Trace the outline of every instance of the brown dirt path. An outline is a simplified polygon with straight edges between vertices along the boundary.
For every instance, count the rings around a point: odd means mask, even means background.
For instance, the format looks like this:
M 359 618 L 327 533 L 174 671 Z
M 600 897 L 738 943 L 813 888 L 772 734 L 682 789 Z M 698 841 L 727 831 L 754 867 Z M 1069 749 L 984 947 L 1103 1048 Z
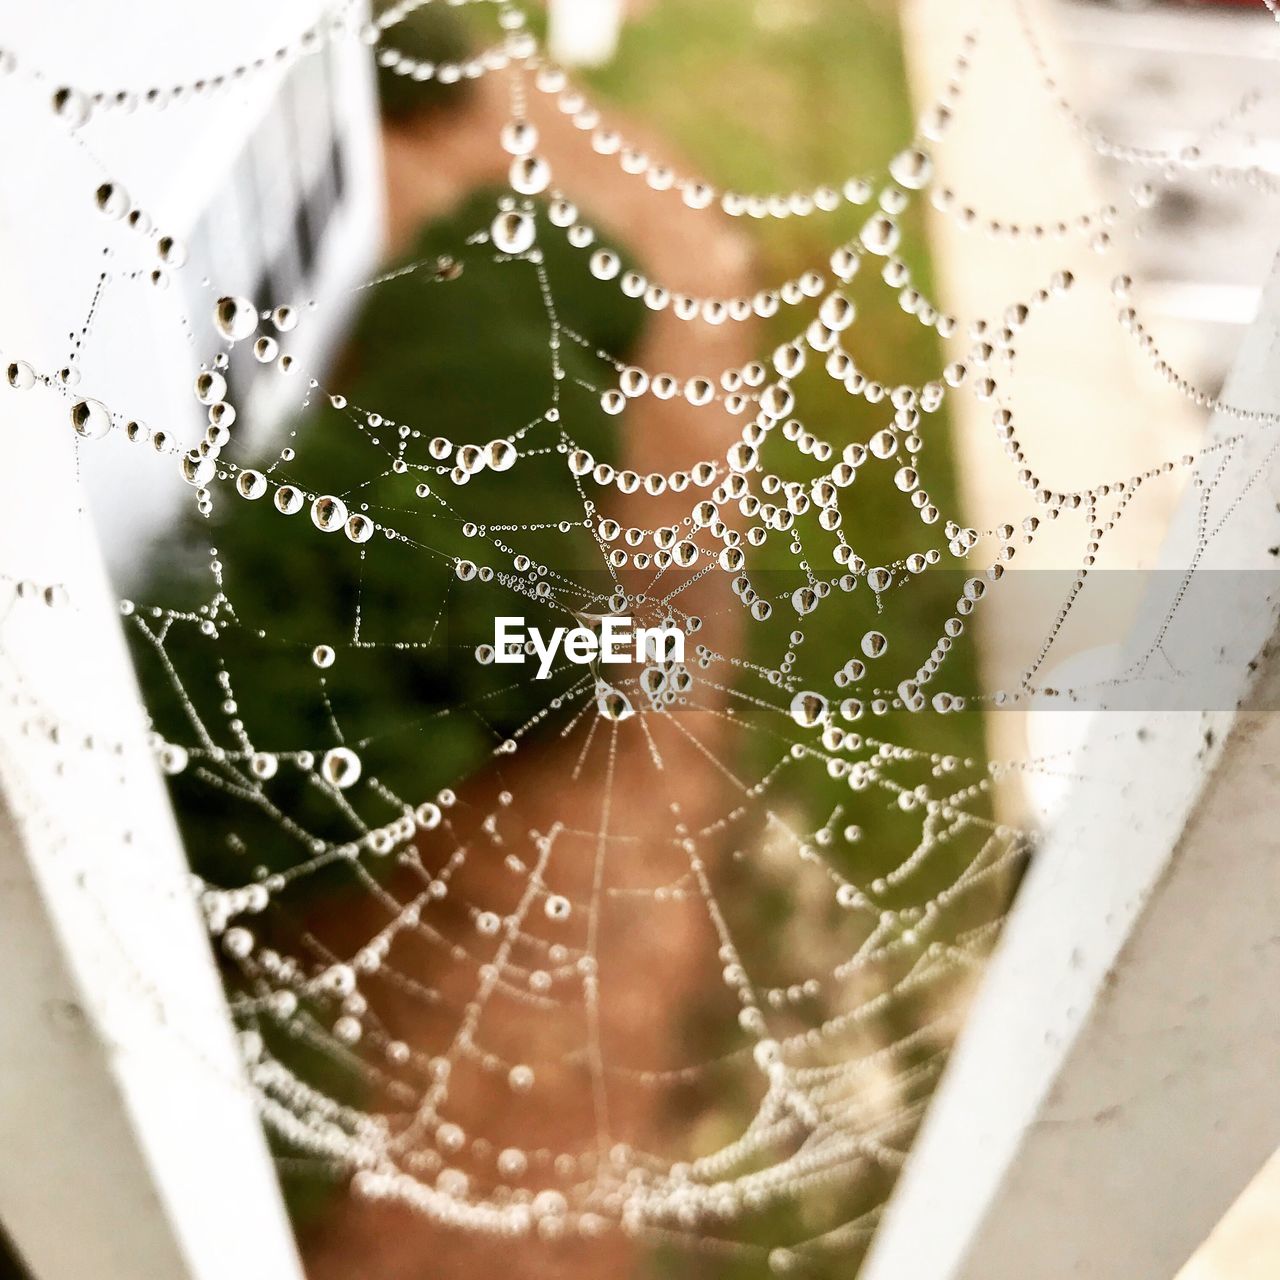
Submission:
M 513 853 L 528 867 L 535 857 L 531 835 L 566 822 L 546 871 L 547 887 L 576 903 L 565 926 L 550 925 L 535 906 L 531 933 L 583 947 L 590 927 L 593 883 L 604 884 L 595 930 L 600 989 L 599 1040 L 604 1062 L 646 1068 L 677 1066 L 695 1055 L 685 1036 L 692 1012 L 713 1003 L 717 1020 L 731 1021 L 737 1008 L 720 983 L 716 938 L 700 895 L 688 884 L 691 852 L 680 844 L 680 824 L 694 832 L 729 811 L 738 797 L 681 728 L 724 759 L 728 726 L 704 690 L 691 708 L 647 719 L 651 740 L 636 717 L 615 727 L 589 713 L 568 737 L 522 750 L 492 775 L 467 784 L 452 830 L 421 849 L 425 865 L 440 866 L 459 843 L 471 850 L 433 924 L 479 953 L 464 904 L 474 901 L 499 912 L 513 909 L 526 873 L 507 870 L 502 859 Z M 599 1280 L 626 1275 L 637 1261 L 636 1246 L 615 1231 L 592 1243 L 497 1240 L 438 1228 L 404 1209 L 365 1204 L 348 1196 L 304 1244 L 310 1280 L 442 1280 L 504 1273 L 514 1280 Z M 516 1097 L 498 1073 L 464 1059 L 451 1076 L 449 1118 L 505 1147 L 592 1148 L 599 1126 L 600 1091 L 588 1062 L 571 1055 L 588 1040 L 578 980 L 554 990 L 562 1003 L 534 1017 L 520 1001 L 496 995 L 481 1024 L 484 1046 L 506 1060 L 566 1058 L 558 1068 L 542 1067 L 532 1093 Z M 748 239 L 719 213 L 691 214 L 674 192 L 656 193 L 591 151 L 588 138 L 535 93 L 530 105 L 557 187 L 621 239 L 655 280 L 690 293 L 742 294 L 753 288 Z M 504 181 L 507 158 L 496 141 L 509 112 L 506 83 L 490 76 L 460 109 L 386 130 L 390 249 L 402 249 L 423 219 L 445 213 L 478 185 Z M 737 430 L 720 410 L 643 397 L 620 419 L 626 464 L 640 472 L 685 466 L 702 457 L 721 457 Z M 685 377 L 740 365 L 755 354 L 750 326 L 690 324 L 652 313 L 635 361 L 646 369 Z M 678 1093 L 608 1077 L 603 1088 L 610 1138 L 661 1152 L 679 1145 Z M 425 945 L 419 955 L 395 957 L 457 1004 L 447 1017 L 418 1005 L 401 1011 L 413 1027 L 413 1047 L 438 1054 L 457 1028 L 457 1007 L 472 997 L 477 979 L 474 965 L 447 962 Z M 688 513 L 692 495 L 614 500 L 609 511 L 626 524 L 628 500 L 639 524 L 673 523 Z M 384 922 L 371 902 L 345 909 L 329 940 L 346 933 L 354 946 Z M 624 894 L 682 879 L 685 897 L 661 904 Z M 515 797 L 493 836 L 478 828 L 503 787 Z M 736 627 L 730 618 L 709 639 L 722 653 L 737 651 Z M 640 125 L 619 121 L 631 138 L 665 156 L 671 152 Z M 534 1163 L 528 1186 L 556 1185 L 556 1177 Z M 391 886 L 403 899 L 415 891 L 411 874 Z M 698 848 L 713 875 L 717 849 Z M 723 580 L 712 587 L 723 608 Z

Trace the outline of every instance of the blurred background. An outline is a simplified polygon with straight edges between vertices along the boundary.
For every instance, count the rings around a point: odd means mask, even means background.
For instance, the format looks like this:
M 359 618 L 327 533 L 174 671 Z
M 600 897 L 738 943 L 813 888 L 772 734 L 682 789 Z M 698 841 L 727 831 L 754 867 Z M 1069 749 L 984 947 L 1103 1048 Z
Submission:
M 136 191 L 142 216 L 183 239 L 188 264 L 162 278 L 144 307 L 126 292 L 96 299 L 82 377 L 152 431 L 195 441 L 207 424 L 190 393 L 193 365 L 217 347 L 210 298 L 228 292 L 298 311 L 265 361 L 237 358 L 226 374 L 243 465 L 279 465 L 310 492 L 354 476 L 379 510 L 413 506 L 416 477 L 373 473 L 366 445 L 325 394 L 458 440 L 487 440 L 543 413 L 548 383 L 545 301 L 531 272 L 517 277 L 477 239 L 507 187 L 498 134 L 511 115 L 507 76 L 492 65 L 505 37 L 497 5 L 374 5 L 387 37 L 375 50 L 344 40 L 187 108 L 115 118 L 109 91 L 91 139 L 97 163 Z M 1277 165 L 1280 107 L 1266 91 L 1278 27 L 1262 4 L 1055 1 L 988 6 L 956 129 L 938 155 L 933 207 L 907 210 L 901 252 L 916 287 L 961 318 L 993 314 L 1062 266 L 1064 235 L 1033 237 L 1010 228 L 1090 218 L 1115 252 L 1069 256 L 1082 287 L 1018 352 L 1023 414 L 1044 473 L 1125 474 L 1194 445 L 1205 416 L 1154 377 L 1142 352 L 1096 336 L 1118 271 L 1132 274 L 1168 360 L 1204 391 L 1217 392 L 1253 314 L 1277 244 L 1273 216 L 1251 185 L 1133 155 L 1190 154 L 1210 134 L 1218 163 L 1263 173 Z M 193 514 L 167 457 L 105 448 L 85 455 L 84 471 L 117 595 L 195 615 L 209 598 L 213 546 L 243 628 L 219 641 L 247 720 L 260 713 L 280 743 L 319 740 L 334 715 L 354 736 L 386 744 L 369 766 L 392 793 L 422 796 L 455 787 L 478 817 L 496 790 L 492 747 L 542 712 L 547 695 L 531 683 L 495 686 L 492 669 L 456 660 L 485 638 L 502 595 L 474 590 L 448 613 L 446 644 L 429 646 L 468 543 L 460 526 L 432 526 L 434 556 L 348 555 L 248 504 Z M 916 117 L 941 86 L 977 8 L 944 0 L 554 0 L 532 20 L 614 128 L 682 173 L 738 191 L 800 190 L 879 170 L 914 137 Z M 328 1170 L 272 1139 L 311 1280 L 471 1275 L 745 1277 L 769 1274 L 769 1242 L 870 1216 L 892 1185 L 893 1166 L 870 1167 L 840 1190 L 752 1222 L 757 1249 L 717 1252 L 561 1243 L 511 1259 L 500 1246 L 432 1229 L 402 1210 L 353 1202 Z M 824 218 L 690 215 L 592 151 L 575 116 L 548 98 L 529 104 L 557 182 L 630 267 L 689 293 L 740 296 L 804 272 L 857 232 L 866 213 L 846 207 Z M 794 335 L 791 315 L 692 330 L 595 279 L 560 238 L 541 245 L 560 320 L 583 340 L 563 350 L 565 407 L 579 444 L 618 466 L 688 465 L 716 449 L 706 421 L 682 402 L 635 401 L 619 426 L 600 408 L 595 350 L 681 377 L 759 360 Z M 259 12 L 246 3 L 208 26 L 167 5 L 122 37 L 118 13 L 77 12 L 74 33 L 48 12 L 7 12 L 0 38 L 51 83 L 185 84 L 203 68 L 285 43 L 315 15 L 304 4 Z M 609 1030 L 620 1053 L 663 1062 L 728 1053 L 725 1010 L 707 928 L 688 924 L 663 942 L 619 930 L 612 959 L 616 984 L 649 978 Z M 718 882 L 763 971 L 809 974 L 840 956 L 826 900 L 792 876 L 761 814 L 715 850 Z M 891 871 L 911 848 L 904 816 L 869 804 L 836 821 L 849 787 L 815 769 L 787 776 L 771 803 L 831 858 L 859 879 Z M 191 866 L 212 885 L 285 872 L 297 856 L 274 822 L 232 810 L 224 795 L 187 773 L 170 783 Z M 1012 471 L 990 437 L 989 409 L 964 397 L 932 419 L 946 444 L 930 453 L 928 490 L 942 510 L 989 529 L 1011 508 Z M 880 732 L 987 777 L 987 762 L 1054 753 L 1080 736 L 1079 719 L 973 713 L 928 719 L 889 715 Z M 626 1116 L 638 1142 L 714 1150 L 750 1118 L 756 1099 L 717 1082 L 651 1093 Z M 318 938 L 336 954 L 374 928 L 373 895 L 338 869 L 310 876 L 273 927 L 278 945 Z M 888 384 L 940 368 L 949 355 L 889 289 L 859 297 L 859 362 Z M 542 795 L 545 820 L 597 804 L 603 786 L 643 832 L 651 784 L 641 775 L 568 781 L 563 750 L 548 729 L 520 763 L 514 790 Z M 175 640 L 162 661 L 147 635 L 130 630 L 139 677 L 157 731 L 178 741 L 185 707 L 173 697 L 172 662 L 187 696 L 214 718 L 225 694 L 201 649 Z M 479 480 L 466 493 L 470 521 L 556 524 L 581 510 L 551 451 L 524 469 L 521 490 Z M 66 242 L 56 222 L 16 216 L 8 230 L 67 270 L 26 284 L 65 344 L 63 312 L 83 313 L 100 246 Z M 860 1124 L 886 1123 L 893 1148 L 905 1147 L 945 1055 L 946 1030 L 908 1070 L 869 1087 Z M 1035 829 L 1062 799 L 1059 776 L 1009 773 L 972 800 L 979 817 Z M 1024 655 L 1030 630 L 993 614 L 950 670 L 975 692 Z M 877 417 L 820 372 L 799 384 L 814 431 L 866 439 Z M 274 1050 L 337 1099 L 376 1109 L 377 1085 L 284 1033 Z M 892 494 L 868 487 L 846 529 L 889 559 L 914 545 Z M 1150 563 L 1179 496 L 1172 482 L 1132 512 L 1114 553 L 1129 566 Z M 745 628 L 707 608 L 717 647 L 753 670 L 777 664 L 789 624 Z M 955 587 L 921 581 L 894 621 L 895 646 L 928 650 Z M 741 733 L 714 728 L 722 703 L 705 708 L 715 750 L 748 778 L 767 773 L 779 749 L 743 712 Z M 1195 1262 L 1195 1280 L 1275 1274 L 1253 1226 Z M 688 759 L 672 794 L 695 829 L 731 807 L 721 783 Z M 1017 856 L 950 927 L 957 936 L 1000 914 L 1017 881 Z M 906 911 L 953 882 L 976 853 L 961 840 L 894 907 Z M 830 673 L 846 660 L 849 631 L 816 628 L 804 644 L 802 667 Z M 865 1233 L 807 1259 L 805 1275 L 854 1275 Z M 303 654 L 322 641 L 340 652 L 322 702 Z M 81 201 L 84 173 L 48 174 L 44 203 Z M 867 1054 L 922 1015 L 913 1005 L 868 1028 Z M 566 540 L 553 553 L 564 572 L 589 572 L 595 547 Z M 280 803 L 318 831 L 331 821 L 299 786 Z M 970 993 L 967 975 L 936 996 L 952 1027 Z M 471 1107 L 503 1126 L 509 1104 L 478 1085 Z M 493 869 L 467 868 L 472 899 L 501 895 Z M 431 1015 L 404 1015 L 425 1054 L 442 1029 Z M 449 993 L 448 966 L 424 953 L 418 976 Z M 1074 567 L 1079 548 L 1047 542 L 1047 566 Z M 1266 1199 L 1249 1201 L 1265 1235 L 1276 1226 Z M 1105 642 L 1085 624 L 1066 654 Z M 317 379 L 282 377 L 281 352 Z M 573 1080 L 548 1096 L 570 1110 Z M 0 347 L 17 351 L 25 334 L 2 332 Z M 1109 639 L 1124 619 L 1096 620 Z M 233 991 L 244 975 L 224 961 Z

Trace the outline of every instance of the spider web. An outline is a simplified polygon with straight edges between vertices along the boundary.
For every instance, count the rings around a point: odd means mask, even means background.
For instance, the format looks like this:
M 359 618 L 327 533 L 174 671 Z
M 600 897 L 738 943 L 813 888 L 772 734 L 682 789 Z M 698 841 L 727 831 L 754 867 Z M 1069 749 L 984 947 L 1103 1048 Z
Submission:
M 1140 491 L 1187 477 L 1212 492 L 1246 433 L 1274 427 L 1277 415 L 1223 402 L 1170 367 L 1135 309 L 1133 281 L 1116 277 L 1118 316 L 1162 380 L 1240 429 L 1133 475 L 1060 492 L 1040 481 L 1024 453 L 1014 412 L 1018 342 L 1075 289 L 1074 265 L 1140 224 L 1152 200 L 1145 176 L 1124 213 L 1112 206 L 1021 224 L 933 182 L 933 157 L 958 112 L 979 32 L 966 34 L 943 92 L 882 168 L 798 193 L 742 195 L 687 177 L 630 143 L 545 55 L 518 6 L 478 2 L 496 15 L 494 44 L 466 64 L 425 64 L 396 49 L 396 28 L 420 5 L 402 4 L 367 26 L 343 11 L 274 55 L 224 73 L 230 82 L 353 39 L 407 80 L 504 78 L 511 116 L 501 135 L 511 186 L 450 248 L 369 280 L 373 311 L 386 291 L 412 289 L 434 324 L 447 325 L 484 272 L 539 315 L 534 411 L 478 440 L 453 440 L 447 422 L 399 421 L 395 403 L 357 403 L 343 373 L 303 367 L 287 349 L 317 305 L 225 295 L 209 280 L 205 313 L 182 321 L 203 362 L 192 388 L 210 423 L 198 443 L 141 425 L 127 405 L 95 401 L 73 374 L 9 359 L 8 386 L 60 394 L 83 447 L 161 452 L 197 511 L 197 569 L 178 550 L 151 597 L 120 604 L 147 687 L 155 753 L 180 810 L 221 853 L 198 867 L 197 899 L 227 976 L 250 1085 L 286 1169 L 320 1170 L 365 1199 L 397 1202 L 448 1228 L 504 1238 L 631 1238 L 797 1269 L 858 1250 L 899 1167 L 1031 844 L 1033 833 L 1000 820 L 999 789 L 1012 774 L 1068 774 L 1088 761 L 967 755 L 956 722 L 1041 697 L 1100 699 L 1098 688 L 1051 688 L 1043 677 L 1062 627 L 1088 594 L 1089 571 Z M 584 148 L 614 158 L 641 198 L 753 220 L 861 212 L 860 231 L 807 271 L 746 296 L 694 297 L 644 273 L 589 220 L 540 154 L 538 118 L 569 116 Z M 1006 239 L 1059 243 L 1061 267 L 988 318 L 950 316 L 898 256 L 913 206 L 930 197 L 937 212 Z M 712 328 L 794 315 L 794 337 L 763 359 L 679 378 L 602 347 L 561 305 L 568 271 L 687 325 L 691 345 Z M 505 612 L 552 625 L 597 625 L 610 614 L 677 626 L 688 637 L 685 659 L 583 667 L 559 659 L 528 713 L 532 671 L 493 662 L 492 620 Z M 1050 629 L 1024 645 L 1016 680 L 996 693 L 977 680 L 971 634 L 1051 525 L 1067 521 L 1086 548 L 1056 590 Z M 984 402 L 1025 501 L 991 529 L 965 524 L 946 480 L 946 410 L 958 396 Z M 859 364 L 859 306 L 879 289 L 939 339 L 969 340 L 968 356 L 898 377 Z M 243 440 L 238 390 L 265 376 L 299 387 L 304 412 L 284 443 Z M 326 588 L 327 576 L 259 581 L 236 547 L 304 546 L 354 575 L 355 591 Z M 1201 150 L 1153 151 L 1107 139 L 1063 98 L 1085 146 L 1166 181 L 1206 167 Z M 626 432 L 643 404 L 696 410 L 702 435 L 647 447 Z M 59 87 L 51 104 L 88 150 L 94 117 L 125 99 Z M 324 634 L 297 634 L 277 621 L 279 593 L 312 592 L 329 614 Z M 182 272 L 186 250 L 159 227 L 131 276 Z M 103 182 L 94 200 L 110 219 L 130 212 L 127 173 Z M 1250 93 L 1203 130 L 1203 148 L 1230 134 L 1260 97 Z M 395 723 L 366 714 L 368 682 L 404 692 Z M 1269 191 L 1275 179 L 1257 169 L 1218 165 L 1213 178 Z M 1026 22 L 1026 52 L 1056 96 L 1052 65 Z M 426 671 L 453 691 L 414 702 Z M 114 267 L 97 283 L 93 307 L 128 275 Z M 450 777 L 458 741 L 481 763 Z M 847 417 L 824 411 L 833 387 L 848 400 Z M 320 441 L 343 441 L 341 470 Z M 1203 518 L 1198 549 L 1223 525 Z M 874 525 L 858 515 L 874 489 Z

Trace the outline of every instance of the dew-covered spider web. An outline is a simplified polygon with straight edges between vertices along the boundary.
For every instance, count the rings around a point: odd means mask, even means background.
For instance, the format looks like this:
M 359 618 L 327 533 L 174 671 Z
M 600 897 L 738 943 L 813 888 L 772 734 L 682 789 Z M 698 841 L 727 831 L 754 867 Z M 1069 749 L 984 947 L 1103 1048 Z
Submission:
M 283 1173 L 412 1211 L 453 1242 L 498 1239 L 538 1248 L 669 1248 L 676 1257 L 842 1275 L 870 1237 L 1035 839 L 1014 796 L 1020 779 L 1087 773 L 1087 756 L 988 754 L 983 722 L 1041 699 L 1097 704 L 1132 684 L 1171 679 L 1161 631 L 1141 666 L 1075 689 L 1050 678 L 1058 648 L 1132 511 L 1189 483 L 1201 495 L 1193 561 L 1221 530 L 1253 475 L 1232 470 L 1239 443 L 1275 429 L 1276 415 L 1196 386 L 1163 355 L 1121 259 L 1165 186 L 1204 183 L 1273 196 L 1276 175 L 1237 156 L 1260 92 L 1226 103 L 1197 138 L 1168 149 L 1105 136 L 1057 85 L 1052 49 L 1017 9 L 1019 49 L 1081 148 L 1126 171 L 1126 200 L 1023 216 L 935 178 L 986 34 L 980 4 L 931 103 L 873 168 L 779 195 L 720 189 L 648 149 L 550 60 L 520 5 L 475 0 L 488 47 L 457 62 L 421 60 L 397 43 L 421 3 L 386 8 L 374 23 L 346 5 L 274 49 L 186 84 L 74 85 L 6 50 L 6 100 L 33 101 L 63 126 L 49 162 L 97 166 L 78 206 L 53 210 L 64 235 L 106 246 L 60 368 L 27 358 L 19 334 L 5 333 L 6 398 L 54 399 L 85 467 L 99 450 L 179 502 L 119 604 L 144 693 L 146 728 L 184 830 L 199 908 L 222 967 L 251 1089 Z M 357 48 L 407 85 L 496 84 L 505 116 L 484 139 L 506 183 L 465 199 L 402 259 L 329 297 L 226 282 L 151 206 L 145 181 L 96 154 L 99 124 L 168 117 Z M 1093 341 L 1130 347 L 1152 387 L 1227 426 L 1192 448 L 1160 441 L 1132 474 L 1089 456 L 1087 482 L 1056 487 L 1020 414 L 1020 352 L 1110 256 Z M 822 259 L 744 292 L 691 294 L 592 218 L 593 191 L 561 177 L 608 172 L 610 184 L 672 226 L 810 221 L 832 230 Z M 987 315 L 951 313 L 923 267 L 923 211 L 1006 255 L 1052 247 L 1053 270 Z M 138 296 L 168 335 L 190 414 L 163 421 L 94 383 L 94 342 Z M 557 656 L 543 681 L 531 647 L 524 665 L 495 661 L 495 619 L 599 632 L 609 616 L 680 630 L 683 659 L 656 652 L 619 666 Z M 956 489 L 954 425 L 960 409 L 982 415 L 1012 495 L 997 521 L 968 517 Z M 75 606 L 58 584 L 30 581 L 16 545 L 2 564 L 12 609 Z M 71 749 L 6 656 L 5 697 L 60 750 Z M 1006 681 L 985 679 L 979 638 L 988 612 L 1016 659 Z M 298 340 L 359 310 L 348 347 Z M 124 519 L 137 491 L 123 479 L 99 520 Z M 1030 596 L 1016 596 L 1018 569 L 1047 565 Z M 865 330 L 888 296 L 898 328 Z M 375 376 L 387 352 L 399 352 L 400 379 Z

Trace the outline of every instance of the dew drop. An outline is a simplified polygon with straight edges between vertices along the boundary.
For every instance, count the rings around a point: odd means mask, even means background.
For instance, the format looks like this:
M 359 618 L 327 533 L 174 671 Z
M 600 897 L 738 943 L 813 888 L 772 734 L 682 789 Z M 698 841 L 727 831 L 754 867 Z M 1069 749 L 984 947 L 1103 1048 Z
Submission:
M 888 647 L 888 640 L 882 633 L 873 630 L 865 633 L 861 640 L 860 648 L 866 657 L 874 659 L 878 658 L 886 652 Z
M 516 447 L 509 441 L 504 439 L 498 439 L 490 442 L 485 448 L 484 457 L 486 466 L 493 471 L 502 472 L 509 470 L 515 463 L 517 455 Z
M 255 777 L 261 780 L 268 780 L 276 775 L 279 765 L 278 758 L 273 754 L 266 752 L 257 752 L 251 757 L 250 768 Z
M 918 189 L 927 184 L 932 174 L 932 162 L 927 153 L 915 148 L 911 148 L 901 152 L 890 161 L 889 170 L 895 182 L 908 189 Z
M 204 487 L 213 477 L 217 468 L 213 458 L 193 450 L 183 455 L 180 465 L 181 473 L 185 481 L 194 487 Z
M 300 511 L 304 502 L 304 494 L 295 486 L 286 484 L 277 489 L 273 499 L 277 510 L 286 515 L 294 515 Z
M 258 323 L 258 315 L 252 303 L 244 297 L 228 295 L 218 299 L 214 309 L 214 324 L 220 334 L 229 340 L 236 341 L 249 337 L 256 330 Z
M 346 534 L 350 541 L 357 544 L 367 543 L 373 536 L 375 529 L 374 523 L 367 516 L 358 513 L 350 516 L 346 523 Z
M 825 697 L 813 691 L 800 691 L 793 698 L 790 705 L 791 719 L 802 728 L 810 728 L 825 721 L 829 713 L 828 701 Z
M 606 686 L 600 689 L 597 696 L 597 704 L 601 715 L 606 719 L 617 722 L 626 720 L 634 714 L 634 709 L 630 701 L 625 694 L 618 690 Z
M 236 487 L 241 496 L 250 500 L 257 500 L 265 494 L 268 486 L 265 476 L 261 472 L 254 470 L 244 470 L 236 477 Z
M 513 190 L 524 195 L 536 195 L 545 191 L 551 180 L 551 168 L 542 157 L 534 155 L 517 156 L 511 163 L 509 174 L 509 181 Z
M 335 532 L 347 522 L 348 514 L 346 505 L 340 498 L 330 495 L 316 497 L 311 506 L 311 519 L 316 528 L 324 532 Z
M 209 405 L 222 401 L 227 391 L 227 385 L 224 376 L 218 372 L 205 370 L 196 376 L 194 387 L 196 397 L 202 404 Z
M 321 763 L 321 772 L 326 781 L 335 787 L 342 790 L 349 788 L 357 782 L 361 774 L 362 766 L 359 756 L 347 747 L 337 747 L 326 751 Z
M 900 233 L 897 223 L 886 214 L 880 213 L 870 218 L 860 231 L 859 236 L 862 244 L 869 252 L 882 256 L 886 256 L 894 251 L 900 239 Z
M 600 280 L 610 280 L 617 276 L 621 268 L 621 263 L 618 255 L 611 250 L 601 249 L 592 254 L 589 264 L 589 268 L 593 276 Z
M 90 98 L 80 90 L 69 87 L 61 87 L 52 94 L 52 104 L 55 115 L 72 129 L 78 128 L 88 120 L 92 107 Z
M 533 1087 L 535 1080 L 533 1069 L 524 1064 L 517 1064 L 511 1068 L 508 1074 L 508 1083 L 515 1092 L 526 1093 Z
M 183 242 L 170 235 L 163 235 L 156 242 L 157 253 L 160 259 L 166 266 L 178 268 L 184 265 L 187 259 L 187 251 Z
M 112 424 L 110 413 L 103 404 L 96 400 L 84 399 L 75 403 L 71 410 L 71 420 L 73 427 L 78 434 L 87 439 L 97 439 L 103 437 L 110 431 Z
M 491 235 L 494 246 L 501 252 L 507 254 L 519 254 L 525 252 L 533 245 L 535 237 L 534 221 L 529 214 L 508 211 L 499 214 L 494 220 L 491 226 Z
M 128 211 L 129 203 L 128 195 L 120 184 L 112 182 L 105 182 L 96 189 L 95 196 L 96 207 L 103 216 L 112 220 L 118 220 Z

